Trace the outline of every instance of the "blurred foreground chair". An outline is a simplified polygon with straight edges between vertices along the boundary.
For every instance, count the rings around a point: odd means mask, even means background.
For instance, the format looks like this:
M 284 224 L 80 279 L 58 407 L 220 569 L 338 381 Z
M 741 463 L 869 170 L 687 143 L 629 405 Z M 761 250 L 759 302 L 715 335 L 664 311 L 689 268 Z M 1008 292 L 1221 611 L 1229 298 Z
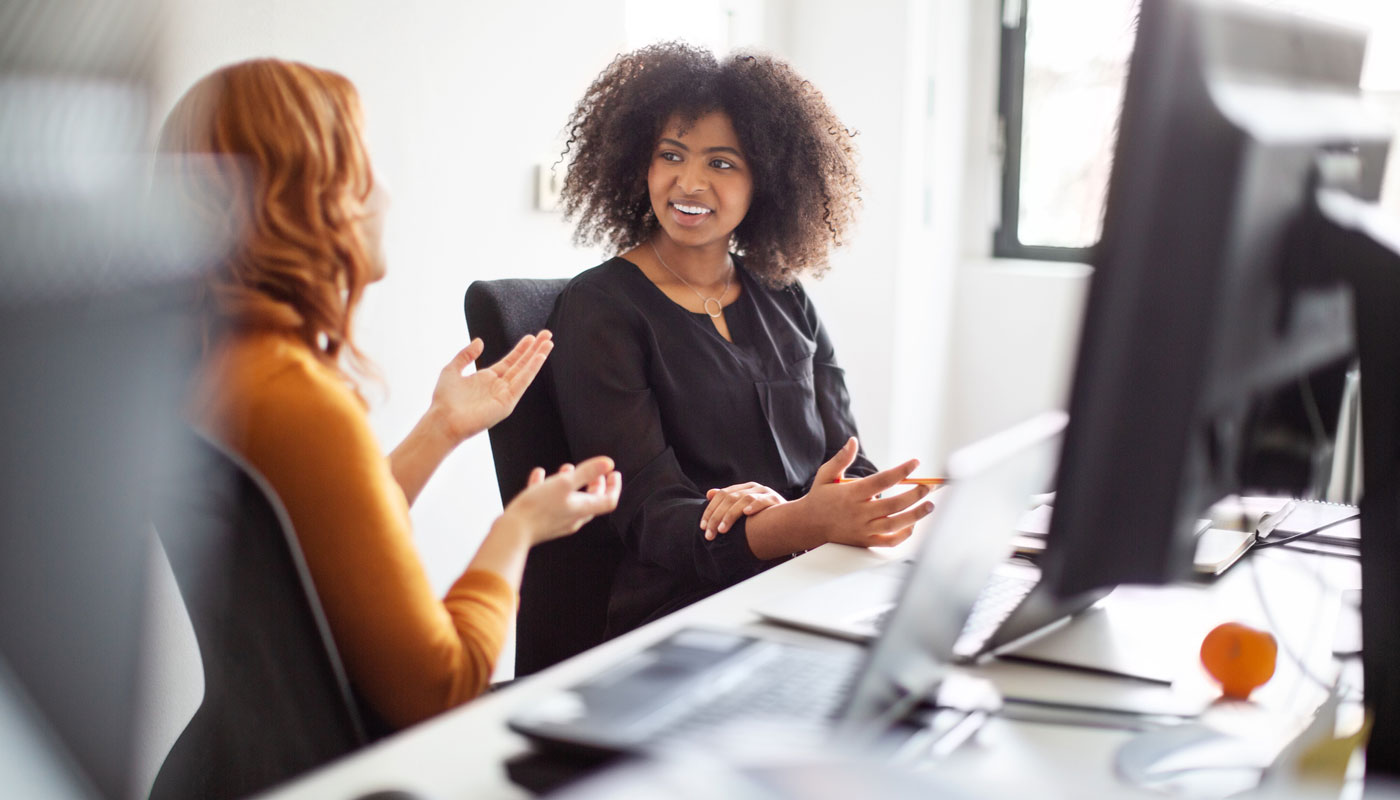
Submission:
M 534 673 L 602 642 L 613 579 L 622 554 L 621 545 L 602 518 L 590 522 L 574 535 L 534 547 L 528 558 L 522 580 L 516 638 L 516 676 Z M 524 394 L 513 413 L 488 431 L 502 504 L 508 503 L 526 484 L 530 470 L 538 465 L 551 472 L 571 459 L 550 384 L 550 370 L 546 367 Z M 473 282 L 466 291 L 464 308 L 470 336 L 482 338 L 485 348 L 478 362 L 489 365 L 503 357 L 522 336 L 542 329 L 566 280 L 505 279 Z
M 151 794 L 153 798 L 240 797 L 261 791 L 359 748 L 368 741 L 341 663 L 289 520 L 272 490 L 252 468 L 208 440 L 190 432 L 188 454 L 159 497 L 156 526 L 194 630 L 204 671 L 204 700 L 163 761 Z

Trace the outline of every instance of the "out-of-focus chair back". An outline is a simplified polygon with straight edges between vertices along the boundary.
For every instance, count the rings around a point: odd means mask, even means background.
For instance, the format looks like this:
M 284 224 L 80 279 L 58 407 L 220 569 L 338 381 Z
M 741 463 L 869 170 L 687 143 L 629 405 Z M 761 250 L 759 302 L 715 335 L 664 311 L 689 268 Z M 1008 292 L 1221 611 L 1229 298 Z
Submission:
M 605 519 L 595 519 L 574 535 L 536 546 L 529 555 L 522 580 L 516 638 L 516 676 L 534 673 L 602 642 L 613 580 L 622 554 L 621 544 L 609 530 Z M 502 503 L 508 503 L 526 484 L 530 470 L 539 465 L 551 473 L 571 459 L 546 367 L 524 394 L 513 413 L 488 431 Z M 478 363 L 490 365 L 505 355 L 520 338 L 543 328 L 567 280 L 506 279 L 472 282 L 466 293 L 464 305 L 470 336 L 482 338 L 485 347 Z
M 194 630 L 204 671 L 204 695 L 200 706 L 163 761 L 152 791 L 152 798 L 240 797 L 261 791 L 361 747 L 367 739 L 338 654 L 286 512 L 262 476 L 236 456 L 191 431 L 187 462 L 168 484 L 158 506 L 156 526 Z

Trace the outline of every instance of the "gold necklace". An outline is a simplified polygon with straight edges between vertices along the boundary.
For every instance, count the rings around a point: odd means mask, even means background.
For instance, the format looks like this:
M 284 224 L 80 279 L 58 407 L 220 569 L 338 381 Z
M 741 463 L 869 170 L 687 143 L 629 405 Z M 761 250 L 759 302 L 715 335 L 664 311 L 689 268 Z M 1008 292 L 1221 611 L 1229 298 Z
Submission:
M 653 242 L 649 241 L 648 243 L 659 262 L 666 270 L 694 292 L 702 301 L 703 311 L 712 318 L 722 317 L 723 309 L 722 299 L 728 294 L 733 273 L 732 262 L 727 273 L 723 290 L 718 297 L 707 297 L 702 294 L 691 284 L 669 267 L 659 253 Z M 715 305 L 711 311 L 711 303 Z

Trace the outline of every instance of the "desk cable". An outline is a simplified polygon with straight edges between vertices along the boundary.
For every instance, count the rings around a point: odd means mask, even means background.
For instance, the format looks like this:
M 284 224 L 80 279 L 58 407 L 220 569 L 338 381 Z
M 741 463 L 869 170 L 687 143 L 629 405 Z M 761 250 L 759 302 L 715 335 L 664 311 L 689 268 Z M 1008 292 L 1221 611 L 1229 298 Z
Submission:
M 1266 541 L 1258 541 L 1253 545 L 1253 549 L 1261 549 L 1287 545 L 1304 538 L 1310 537 L 1336 526 L 1355 520 L 1359 517 L 1359 512 L 1333 521 L 1304 532 L 1294 534 L 1278 539 L 1271 538 Z
M 1360 695 L 1351 685 L 1339 685 L 1340 675 L 1336 681 L 1329 682 L 1316 674 L 1301 655 L 1290 644 L 1282 634 L 1282 629 L 1278 624 L 1274 616 L 1264 589 L 1259 567 L 1255 564 L 1253 559 L 1249 559 L 1247 564 L 1258 601 L 1266 622 L 1271 630 L 1279 632 L 1277 640 L 1280 649 L 1298 668 L 1302 676 L 1327 692 L 1337 692 L 1343 701 L 1360 700 Z M 1313 614 L 1313 621 L 1307 643 L 1307 648 L 1310 652 L 1316 645 L 1322 622 L 1321 613 Z M 1304 570 L 1325 592 L 1330 586 L 1314 568 Z

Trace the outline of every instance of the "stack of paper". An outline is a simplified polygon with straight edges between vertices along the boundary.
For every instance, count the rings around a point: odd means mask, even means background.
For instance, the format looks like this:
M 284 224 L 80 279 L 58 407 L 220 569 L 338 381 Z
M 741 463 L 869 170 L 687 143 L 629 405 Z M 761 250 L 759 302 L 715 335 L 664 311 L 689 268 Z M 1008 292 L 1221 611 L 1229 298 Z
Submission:
M 1017 525 L 1017 532 L 1012 542 L 1016 553 L 1032 557 L 1039 554 L 1044 550 L 1046 537 L 1048 533 L 1053 509 L 1051 505 L 1042 503 L 1023 514 Z
M 1360 534 L 1359 508 L 1352 505 L 1300 500 L 1282 508 L 1279 513 L 1283 515 L 1268 533 L 1266 540 L 1274 540 L 1299 536 L 1299 546 L 1305 542 L 1312 546 L 1354 549 L 1359 548 Z

